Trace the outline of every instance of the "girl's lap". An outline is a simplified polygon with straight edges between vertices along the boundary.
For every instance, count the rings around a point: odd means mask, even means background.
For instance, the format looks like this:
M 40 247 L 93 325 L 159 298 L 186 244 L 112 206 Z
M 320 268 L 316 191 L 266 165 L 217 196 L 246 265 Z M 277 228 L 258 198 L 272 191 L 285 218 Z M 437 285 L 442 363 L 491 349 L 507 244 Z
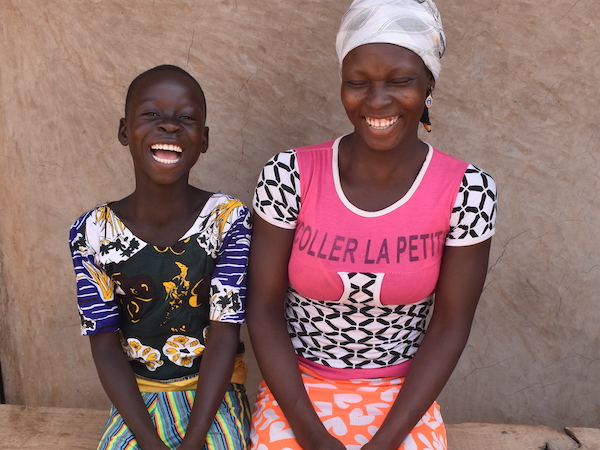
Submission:
M 203 450 L 245 450 L 250 428 L 250 410 L 243 385 L 230 384 L 207 436 L 206 443 Z M 174 450 L 181 444 L 188 424 L 195 396 L 195 391 L 175 391 L 171 392 L 142 393 L 145 404 L 161 438 L 168 447 Z M 139 450 L 139 446 L 133 435 L 118 412 L 113 407 L 102 437 L 98 446 L 98 450 Z

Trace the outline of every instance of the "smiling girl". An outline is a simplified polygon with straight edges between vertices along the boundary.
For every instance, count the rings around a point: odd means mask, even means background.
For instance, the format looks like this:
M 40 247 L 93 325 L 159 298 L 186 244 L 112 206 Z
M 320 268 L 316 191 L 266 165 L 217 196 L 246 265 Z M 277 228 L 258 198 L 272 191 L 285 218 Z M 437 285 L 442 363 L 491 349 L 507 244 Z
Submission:
M 209 130 L 206 126 L 206 104 L 204 94 L 198 82 L 184 70 L 174 66 L 164 65 L 149 70 L 136 77 L 128 89 L 124 117 L 119 121 L 118 138 L 122 145 L 128 146 L 134 163 L 135 191 L 124 199 L 99 206 L 81 216 L 71 228 L 70 243 L 77 280 L 77 294 L 83 334 L 89 336 L 94 360 L 102 385 L 114 405 L 98 449 L 220 449 L 245 449 L 249 425 L 249 412 L 244 387 L 246 368 L 242 360 L 243 345 L 239 340 L 239 328 L 244 319 L 245 276 L 250 235 L 249 211 L 241 202 L 221 192 L 210 193 L 189 185 L 190 170 L 208 147 Z

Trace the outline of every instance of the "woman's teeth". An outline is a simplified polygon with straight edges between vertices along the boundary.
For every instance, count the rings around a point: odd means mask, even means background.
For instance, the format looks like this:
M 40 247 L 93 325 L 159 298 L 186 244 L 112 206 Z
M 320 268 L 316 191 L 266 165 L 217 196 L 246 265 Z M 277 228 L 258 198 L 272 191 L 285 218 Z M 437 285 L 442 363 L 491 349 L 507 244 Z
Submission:
M 152 157 L 157 161 L 164 164 L 173 164 L 179 161 L 182 152 L 182 148 L 177 145 L 171 144 L 155 144 L 151 146 L 152 153 Z
M 390 127 L 396 123 L 399 117 L 399 116 L 392 117 L 381 119 L 365 117 L 366 123 L 371 127 L 376 130 L 384 130 Z

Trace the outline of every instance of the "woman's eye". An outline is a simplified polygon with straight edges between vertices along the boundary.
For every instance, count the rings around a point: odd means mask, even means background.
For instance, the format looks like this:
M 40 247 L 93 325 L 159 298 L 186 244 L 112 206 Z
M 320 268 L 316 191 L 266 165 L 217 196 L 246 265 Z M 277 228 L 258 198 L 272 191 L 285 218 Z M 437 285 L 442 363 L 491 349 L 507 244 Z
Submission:
M 345 83 L 351 87 L 362 87 L 367 85 L 367 82 L 363 81 L 348 81 Z
M 404 85 L 410 82 L 411 81 L 410 79 L 402 78 L 400 79 L 396 79 L 390 80 L 390 84 L 395 85 Z

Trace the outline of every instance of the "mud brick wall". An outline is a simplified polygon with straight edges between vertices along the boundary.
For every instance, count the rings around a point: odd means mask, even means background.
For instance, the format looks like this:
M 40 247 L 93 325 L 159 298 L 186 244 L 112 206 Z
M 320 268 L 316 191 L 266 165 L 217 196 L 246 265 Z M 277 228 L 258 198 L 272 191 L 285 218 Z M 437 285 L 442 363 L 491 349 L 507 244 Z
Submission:
M 351 1 L 285 0 L 270 2 L 251 0 L 155 1 L 0 0 L 0 358 L 6 401 L 15 404 L 106 409 L 108 402 L 96 377 L 86 338 L 80 338 L 73 277 L 67 243 L 68 227 L 79 214 L 99 203 L 125 197 L 134 187 L 129 153 L 115 139 L 127 85 L 137 73 L 165 62 L 182 66 L 198 78 L 207 93 L 211 146 L 193 171 L 193 182 L 206 190 L 222 189 L 249 202 L 260 166 L 277 151 L 330 139 L 351 130 L 339 100 L 339 78 L 333 43 L 339 20 Z M 448 422 L 488 422 L 597 427 L 600 407 L 597 383 L 600 370 L 600 257 L 599 138 L 598 87 L 600 80 L 600 4 L 591 0 L 438 1 L 449 42 L 432 109 L 433 132 L 424 137 L 436 147 L 488 170 L 498 182 L 500 197 L 498 231 L 494 239 L 488 279 L 467 349 L 440 400 Z M 249 388 L 252 393 L 259 374 L 254 368 Z

